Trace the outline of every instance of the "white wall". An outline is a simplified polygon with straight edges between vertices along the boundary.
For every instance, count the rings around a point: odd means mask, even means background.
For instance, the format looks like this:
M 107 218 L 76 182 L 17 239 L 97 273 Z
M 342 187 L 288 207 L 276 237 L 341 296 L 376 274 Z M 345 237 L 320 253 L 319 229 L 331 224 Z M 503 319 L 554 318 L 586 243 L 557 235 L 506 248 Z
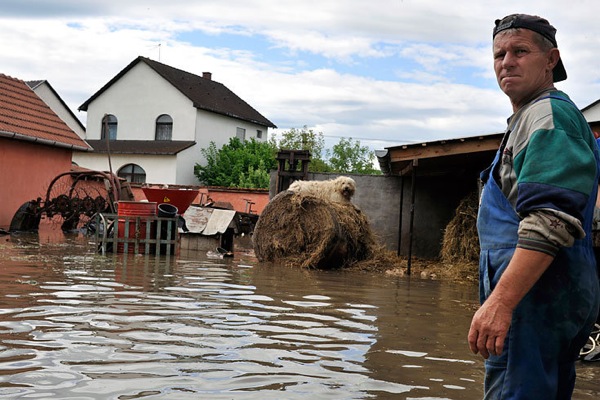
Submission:
M 114 114 L 118 120 L 117 135 L 117 140 L 154 140 L 156 119 L 159 115 L 168 114 L 173 120 L 173 133 L 172 140 L 194 140 L 196 110 L 193 106 L 192 102 L 143 62 L 139 62 L 127 73 L 89 104 L 87 120 L 87 137 L 91 140 L 101 138 L 101 125 L 104 114 Z
M 160 183 L 186 185 L 199 185 L 198 181 L 194 174 L 194 164 L 206 162 L 200 150 L 214 141 L 218 148 L 229 142 L 230 138 L 236 136 L 237 127 L 246 129 L 246 139 L 256 138 L 257 130 L 262 130 L 262 141 L 268 138 L 268 128 L 263 126 L 195 108 L 190 100 L 143 62 L 140 62 L 89 104 L 87 114 L 87 138 L 91 140 L 100 140 L 102 119 L 105 114 L 114 114 L 118 119 L 117 140 L 155 140 L 155 121 L 159 115 L 168 114 L 173 118 L 173 129 L 172 140 L 185 141 L 196 141 L 196 145 L 173 156 L 112 155 L 113 172 L 116 172 L 120 166 L 130 163 L 138 164 L 147 172 L 147 183 Z M 80 166 L 96 170 L 108 170 L 107 155 L 84 154 L 77 151 L 72 159 Z
M 43 82 L 37 86 L 34 90 L 37 96 L 41 98 L 50 108 L 56 114 L 66 123 L 68 127 L 76 133 L 80 138 L 85 139 L 86 137 L 86 133 L 77 120 L 65 106 L 50 88 L 47 82 Z
M 595 122 L 600 121 L 600 103 L 599 103 L 594 106 L 584 111 L 583 114 L 585 118 L 588 122 Z
M 176 175 L 176 156 L 141 155 L 119 154 L 111 155 L 112 171 L 116 174 L 121 167 L 128 164 L 136 164 L 140 166 L 146 171 L 146 183 L 156 183 L 177 184 Z M 107 154 L 73 152 L 73 161 L 79 165 L 79 166 L 99 171 L 110 171 Z
M 237 127 L 246 129 L 245 140 L 255 139 L 261 141 L 265 141 L 267 137 L 267 128 L 259 125 L 203 110 L 198 110 L 196 118 L 196 133 L 195 140 L 197 145 L 178 154 L 178 160 L 177 183 L 184 185 L 198 185 L 199 182 L 194 174 L 194 166 L 196 163 L 205 164 L 205 159 L 200 150 L 208 147 L 211 141 L 214 141 L 218 149 L 229 142 L 230 138 L 235 137 L 237 132 Z M 256 137 L 257 130 L 262 130 L 262 139 L 257 139 Z

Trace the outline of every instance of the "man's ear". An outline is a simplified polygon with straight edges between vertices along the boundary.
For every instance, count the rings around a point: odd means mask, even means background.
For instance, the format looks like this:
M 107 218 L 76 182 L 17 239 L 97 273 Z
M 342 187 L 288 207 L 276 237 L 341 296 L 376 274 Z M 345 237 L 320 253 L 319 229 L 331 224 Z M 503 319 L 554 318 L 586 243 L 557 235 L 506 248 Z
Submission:
M 549 51 L 549 58 L 548 58 L 550 70 L 551 72 L 557 64 L 560 58 L 560 52 L 558 48 L 554 48 Z

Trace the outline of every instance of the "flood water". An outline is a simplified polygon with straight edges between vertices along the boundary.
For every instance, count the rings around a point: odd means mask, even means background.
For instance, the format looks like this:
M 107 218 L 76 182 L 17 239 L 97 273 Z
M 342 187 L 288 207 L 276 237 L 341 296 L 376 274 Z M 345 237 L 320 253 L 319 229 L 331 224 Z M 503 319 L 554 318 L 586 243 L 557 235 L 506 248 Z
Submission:
M 309 271 L 257 262 L 251 250 L 238 247 L 234 258 L 219 259 L 216 254 L 182 252 L 177 258 L 96 254 L 96 245 L 80 235 L 59 240 L 47 240 L 35 235 L 0 236 L 0 398 L 47 399 L 482 399 L 483 361 L 469 352 L 465 337 L 477 302 L 477 288 L 472 285 L 345 271 Z M 600 363 L 578 364 L 578 381 L 574 399 L 597 399 L 600 395 Z

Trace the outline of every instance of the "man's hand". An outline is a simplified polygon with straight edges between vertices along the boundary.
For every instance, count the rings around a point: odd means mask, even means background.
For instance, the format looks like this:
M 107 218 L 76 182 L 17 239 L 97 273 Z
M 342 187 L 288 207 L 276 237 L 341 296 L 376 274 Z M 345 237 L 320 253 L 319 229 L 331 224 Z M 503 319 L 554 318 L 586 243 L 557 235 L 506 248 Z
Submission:
M 552 262 L 553 257 L 547 254 L 521 248 L 517 248 L 510 262 L 499 281 L 489 297 L 475 314 L 472 321 L 468 336 L 469 347 L 474 354 L 480 353 L 486 360 L 490 355 L 500 355 L 504 347 L 504 343 L 511 321 L 513 311 L 521 300 L 538 280 Z
M 480 353 L 485 360 L 491 355 L 499 355 L 503 352 L 504 343 L 510 324 L 512 316 L 512 309 L 503 304 L 499 301 L 495 301 L 491 296 L 480 308 L 475 314 L 472 321 L 468 336 L 469 347 L 474 354 Z

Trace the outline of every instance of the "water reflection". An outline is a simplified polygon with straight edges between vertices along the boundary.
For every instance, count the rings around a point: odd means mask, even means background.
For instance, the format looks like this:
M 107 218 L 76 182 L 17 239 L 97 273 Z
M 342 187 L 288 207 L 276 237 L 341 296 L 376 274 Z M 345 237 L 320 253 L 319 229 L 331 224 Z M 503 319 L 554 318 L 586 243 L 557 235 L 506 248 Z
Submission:
M 177 258 L 160 258 L 126 255 L 104 257 L 95 253 L 95 245 L 79 237 L 39 244 L 39 238 L 15 237 L 0 245 L 0 283 L 3 289 L 0 299 L 0 397 L 15 398 L 110 399 L 158 398 L 188 399 L 297 399 L 309 396 L 321 399 L 481 399 L 482 362 L 467 352 L 465 336 L 476 301 L 476 287 L 436 282 L 387 277 L 364 273 L 309 271 L 257 263 L 250 253 L 239 252 L 234 259 L 222 259 L 191 253 Z M 584 379 L 578 398 L 598 397 L 594 388 L 597 372 L 590 368 L 583 370 Z

